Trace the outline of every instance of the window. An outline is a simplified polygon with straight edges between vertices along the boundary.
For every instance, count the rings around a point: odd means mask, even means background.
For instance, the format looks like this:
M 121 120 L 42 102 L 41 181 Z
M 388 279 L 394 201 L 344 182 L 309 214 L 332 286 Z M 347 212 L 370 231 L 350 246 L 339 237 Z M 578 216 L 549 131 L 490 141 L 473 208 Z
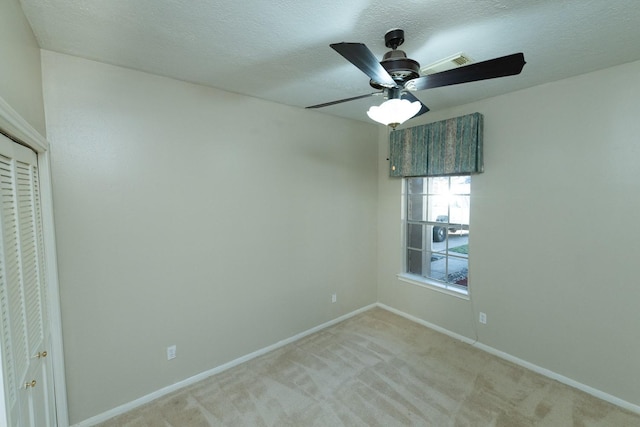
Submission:
M 470 204 L 470 175 L 449 177 L 407 178 L 405 182 L 406 195 L 405 232 L 405 276 L 418 281 L 466 294 L 468 285 L 468 265 L 469 255 L 468 251 Z

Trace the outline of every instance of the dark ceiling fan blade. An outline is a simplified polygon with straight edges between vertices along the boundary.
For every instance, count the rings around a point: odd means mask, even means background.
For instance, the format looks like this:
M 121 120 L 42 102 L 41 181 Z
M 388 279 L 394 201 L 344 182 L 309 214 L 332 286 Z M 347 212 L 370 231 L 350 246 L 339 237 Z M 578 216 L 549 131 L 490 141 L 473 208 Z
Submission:
M 497 58 L 493 59 L 430 75 L 417 78 L 409 81 L 405 84 L 405 88 L 412 91 L 428 89 L 470 82 L 515 75 L 519 74 L 526 63 L 522 52 Z
M 411 93 L 409 92 L 404 92 L 401 97 L 410 101 L 410 102 L 414 102 L 416 101 L 420 102 L 421 106 L 421 108 L 416 115 L 412 117 L 417 117 L 421 115 L 430 111 L 430 109 L 416 97 Z
M 377 95 L 381 95 L 383 93 L 381 90 L 380 92 L 376 92 L 368 94 L 353 97 L 334 101 L 329 102 L 315 105 L 306 107 L 307 109 L 320 108 L 333 105 L 350 101 L 354 100 L 361 99 Z
M 332 48 L 350 62 L 362 71 L 374 81 L 382 86 L 389 87 L 396 87 L 397 84 L 381 64 L 372 52 L 363 43 L 350 43 L 342 42 L 329 45 Z

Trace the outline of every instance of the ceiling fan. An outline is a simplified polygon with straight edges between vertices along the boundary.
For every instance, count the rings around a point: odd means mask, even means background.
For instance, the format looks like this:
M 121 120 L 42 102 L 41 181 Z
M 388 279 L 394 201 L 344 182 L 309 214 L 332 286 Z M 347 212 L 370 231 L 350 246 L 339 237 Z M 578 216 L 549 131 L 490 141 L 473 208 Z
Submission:
M 391 29 L 385 35 L 385 46 L 391 48 L 380 62 L 370 50 L 362 43 L 351 43 L 343 42 L 329 45 L 333 49 L 358 68 L 370 78 L 370 85 L 379 91 L 367 94 L 310 106 L 305 108 L 319 108 L 373 96 L 382 95 L 388 100 L 378 107 L 371 107 L 368 114 L 372 119 L 393 128 L 405 121 L 428 112 L 429 108 L 410 92 L 464 83 L 520 74 L 526 62 L 523 53 L 517 53 L 456 68 L 420 77 L 420 63 L 407 57 L 405 52 L 397 48 L 404 43 L 404 31 L 400 29 Z

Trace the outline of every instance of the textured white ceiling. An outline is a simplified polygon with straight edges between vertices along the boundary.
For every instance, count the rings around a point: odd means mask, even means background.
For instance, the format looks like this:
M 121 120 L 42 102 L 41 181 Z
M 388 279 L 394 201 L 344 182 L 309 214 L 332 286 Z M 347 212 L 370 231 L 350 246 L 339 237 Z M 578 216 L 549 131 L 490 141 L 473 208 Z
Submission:
M 416 96 L 433 110 L 476 100 L 640 59 L 640 0 L 630 0 L 341 0 L 216 0 L 21 0 L 25 13 L 42 48 L 197 83 L 290 105 L 302 107 L 373 92 L 366 76 L 329 47 L 334 42 L 363 42 L 379 59 L 388 50 L 384 45 L 384 33 L 391 28 L 404 28 L 406 41 L 402 47 L 409 57 L 425 65 L 461 51 L 478 61 L 523 51 L 527 62 L 521 75 L 416 92 Z M 382 102 L 378 96 L 324 108 L 318 111 L 365 121 L 367 107 Z

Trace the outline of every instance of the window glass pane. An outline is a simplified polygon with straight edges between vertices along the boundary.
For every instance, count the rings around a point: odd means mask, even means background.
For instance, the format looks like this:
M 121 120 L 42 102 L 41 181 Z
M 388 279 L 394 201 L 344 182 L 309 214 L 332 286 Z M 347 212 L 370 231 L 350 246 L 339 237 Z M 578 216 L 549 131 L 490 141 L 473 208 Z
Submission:
M 411 178 L 409 179 L 408 180 L 408 190 L 409 194 L 417 194 L 424 193 L 423 188 L 425 179 L 421 178 Z
M 444 195 L 448 194 L 449 190 L 449 177 L 435 177 L 428 179 L 428 194 L 440 194 Z
M 451 177 L 450 190 L 450 194 L 470 194 L 470 176 L 457 176 L 455 177 Z
M 419 275 L 422 275 L 422 253 L 423 252 L 409 249 L 407 252 L 407 261 L 408 273 Z
M 448 232 L 447 230 L 447 226 L 432 226 L 431 238 L 432 242 L 432 247 L 436 250 L 440 250 L 439 246 L 444 247 L 446 238 Z
M 468 276 L 468 258 L 461 258 L 450 255 L 448 258 L 448 276 L 447 281 L 453 284 L 461 286 L 467 286 Z
M 448 279 L 447 281 L 453 284 L 466 287 L 468 279 L 468 247 L 469 235 L 468 231 L 463 231 L 462 233 L 450 234 L 448 244 L 449 242 L 448 253 L 449 262 L 448 269 Z
M 444 195 L 432 195 L 428 197 L 428 214 L 427 221 L 448 222 L 448 196 Z
M 448 241 L 448 252 L 453 256 L 459 257 L 468 258 L 468 246 L 469 236 L 468 232 L 460 234 L 454 234 L 450 233 Z
M 422 249 L 423 235 L 423 230 L 424 226 L 421 224 L 408 224 L 408 246 L 411 248 Z
M 441 253 L 430 253 L 430 270 L 429 274 L 425 274 L 425 276 L 435 280 L 446 281 L 446 269 L 447 257 Z
M 463 224 L 468 226 L 469 222 L 470 206 L 470 196 L 450 196 L 449 218 L 449 222 L 453 224 Z
M 440 241 L 436 241 L 436 238 L 431 244 L 431 250 L 435 255 L 442 256 L 446 256 L 449 242 L 448 241 L 448 235 L 449 231 L 444 227 L 437 227 L 444 231 L 444 239 Z M 436 227 L 432 228 L 436 229 Z
M 408 208 L 408 219 L 411 221 L 425 221 L 424 214 L 424 197 L 426 196 L 420 195 L 409 195 L 408 198 L 409 207 Z

